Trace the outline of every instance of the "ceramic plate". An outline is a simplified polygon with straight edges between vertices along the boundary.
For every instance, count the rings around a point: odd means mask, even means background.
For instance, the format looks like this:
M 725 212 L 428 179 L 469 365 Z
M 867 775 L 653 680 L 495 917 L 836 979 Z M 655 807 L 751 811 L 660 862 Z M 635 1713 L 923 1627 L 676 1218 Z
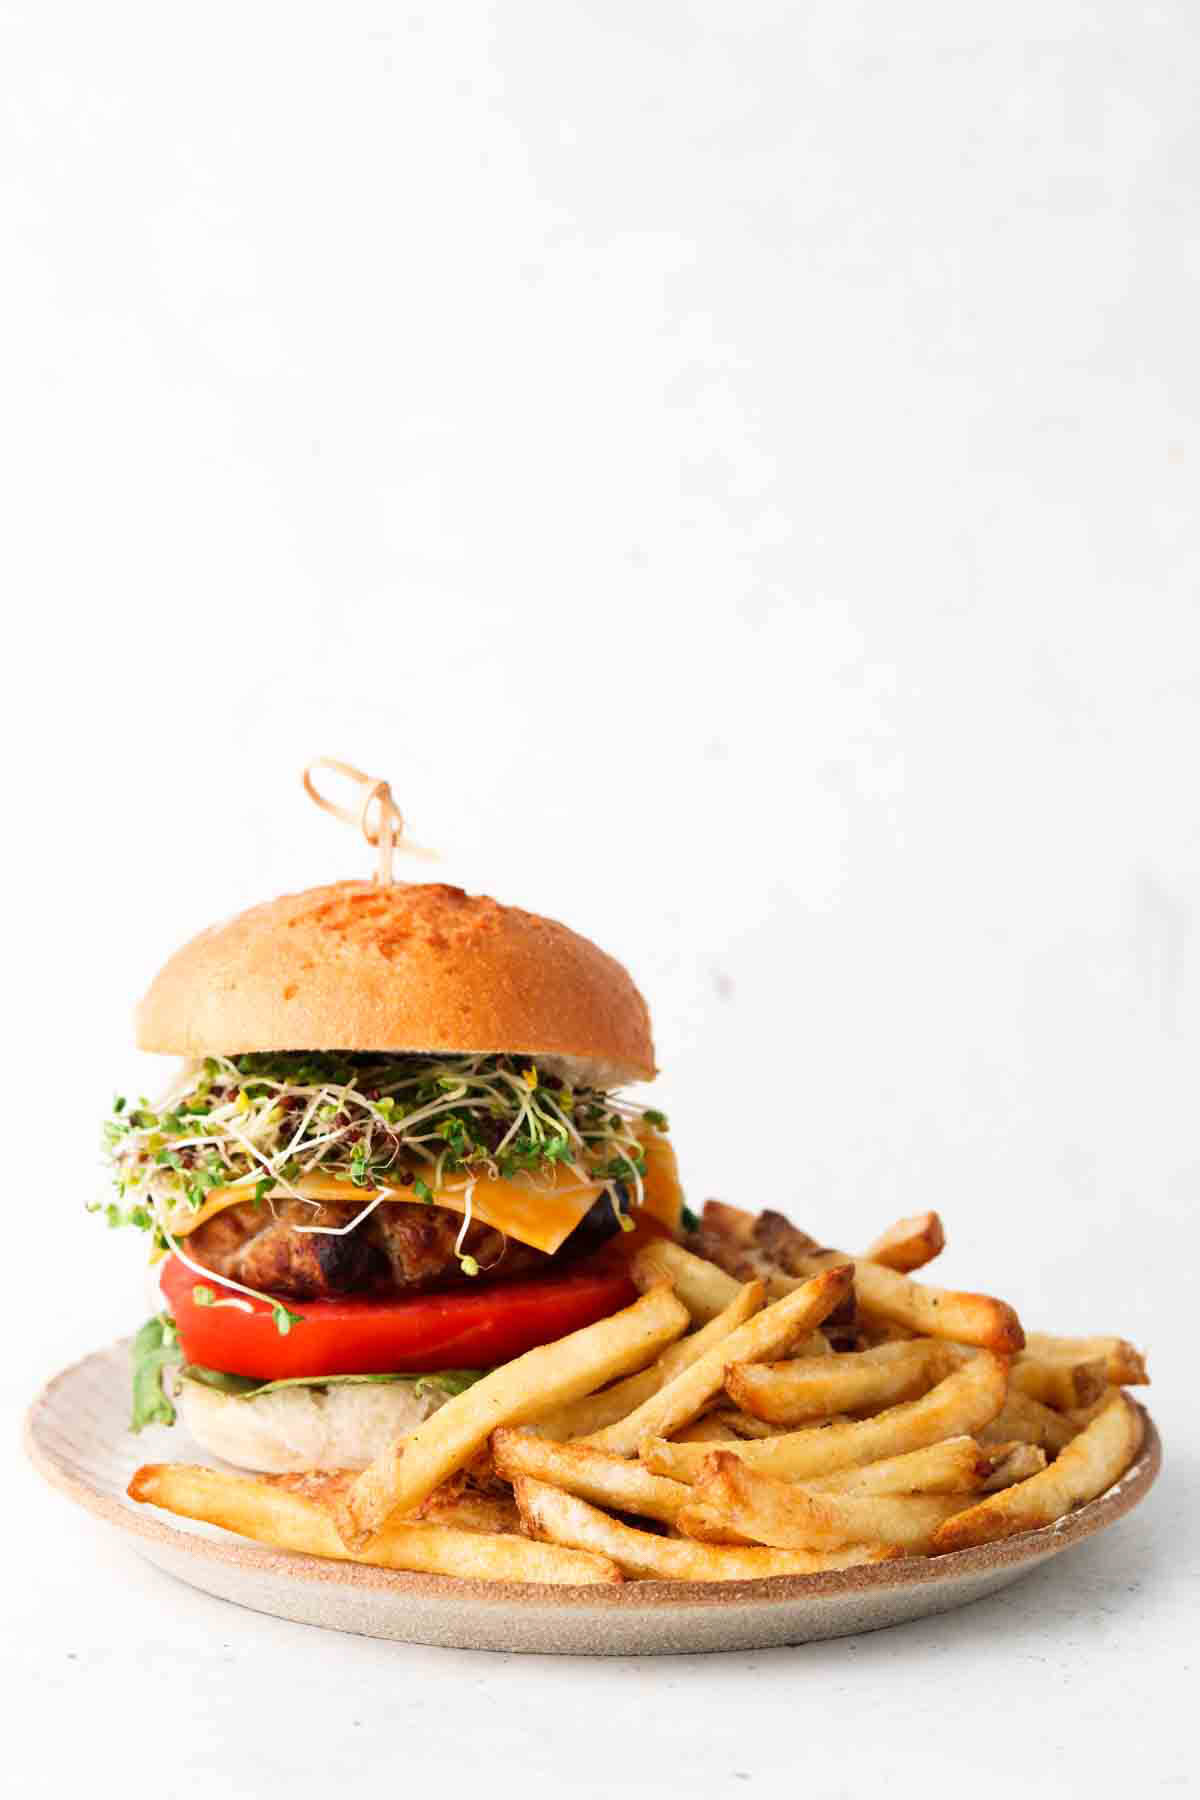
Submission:
M 136 1550 L 159 1568 L 212 1595 L 282 1618 L 406 1643 L 506 1651 L 614 1655 L 750 1649 L 807 1642 L 870 1630 L 948 1610 L 989 1595 L 1121 1517 L 1146 1495 L 1162 1463 L 1159 1436 L 1148 1416 L 1142 1454 L 1117 1485 L 1056 1525 L 981 1548 L 823 1574 L 726 1583 L 633 1582 L 610 1586 L 564 1587 L 470 1581 L 381 1570 L 286 1553 L 128 1501 L 124 1490 L 133 1471 L 142 1461 L 210 1461 L 179 1427 L 128 1433 L 128 1339 L 69 1368 L 48 1383 L 28 1414 L 27 1443 L 33 1462 L 50 1483 L 128 1534 Z

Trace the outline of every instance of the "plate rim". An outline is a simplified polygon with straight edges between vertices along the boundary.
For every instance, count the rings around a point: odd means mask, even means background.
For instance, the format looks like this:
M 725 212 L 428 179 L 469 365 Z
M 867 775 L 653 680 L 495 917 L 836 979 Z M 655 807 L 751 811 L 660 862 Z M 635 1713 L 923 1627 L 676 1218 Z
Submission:
M 43 1383 L 27 1410 L 22 1438 L 28 1458 L 43 1480 L 94 1516 L 164 1550 L 258 1573 L 436 1602 L 482 1602 L 494 1608 L 526 1607 L 623 1609 L 704 1608 L 731 1604 L 775 1606 L 793 1601 L 927 1585 L 1021 1564 L 1034 1565 L 1116 1523 L 1143 1500 L 1162 1470 L 1162 1440 L 1148 1410 L 1130 1396 L 1143 1421 L 1144 1437 L 1137 1458 L 1113 1486 L 1060 1521 L 984 1545 L 931 1557 L 911 1556 L 884 1563 L 806 1574 L 711 1582 L 652 1580 L 576 1585 L 489 1581 L 375 1567 L 276 1549 L 247 1538 L 213 1539 L 171 1524 L 152 1506 L 132 1507 L 79 1477 L 40 1439 L 39 1426 L 57 1391 L 87 1366 L 127 1349 L 132 1339 L 121 1338 L 72 1362 Z

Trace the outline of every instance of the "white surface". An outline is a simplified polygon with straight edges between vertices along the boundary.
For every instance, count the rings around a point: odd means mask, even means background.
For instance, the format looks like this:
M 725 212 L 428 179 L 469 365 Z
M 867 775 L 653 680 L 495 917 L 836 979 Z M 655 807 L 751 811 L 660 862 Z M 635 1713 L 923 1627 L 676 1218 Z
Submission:
M 325 751 L 389 774 L 419 836 L 448 850 L 445 875 L 564 916 L 628 960 L 654 1005 L 667 1099 L 693 1194 L 776 1202 L 851 1244 L 913 1205 L 938 1204 L 951 1229 L 946 1279 L 996 1286 L 1036 1325 L 1117 1329 L 1150 1343 L 1169 1472 L 1140 1517 L 997 1602 L 886 1636 L 749 1659 L 605 1668 L 405 1652 L 244 1617 L 152 1576 L 18 1468 L 6 1486 L 5 1764 L 23 1794 L 123 1792 L 323 1795 L 377 1774 L 457 1792 L 738 1791 L 743 1780 L 835 1796 L 885 1781 L 897 1798 L 968 1783 L 976 1796 L 1184 1788 L 1198 1551 L 1184 1496 L 1200 1474 L 1190 1382 L 1196 1290 L 1200 671 L 1197 19 L 1194 7 L 1040 0 L 991 9 L 875 3 L 799 6 L 205 7 L 5 5 L 0 11 L 0 444 L 10 842 L 22 874 L 8 891 L 12 1236 L 2 1395 L 14 1419 L 42 1374 L 130 1326 L 143 1310 L 136 1245 L 81 1215 L 95 1175 L 94 1122 L 113 1088 L 150 1080 L 128 1049 L 128 1004 L 179 937 L 254 897 L 365 867 L 353 841 L 299 798 L 298 763 Z

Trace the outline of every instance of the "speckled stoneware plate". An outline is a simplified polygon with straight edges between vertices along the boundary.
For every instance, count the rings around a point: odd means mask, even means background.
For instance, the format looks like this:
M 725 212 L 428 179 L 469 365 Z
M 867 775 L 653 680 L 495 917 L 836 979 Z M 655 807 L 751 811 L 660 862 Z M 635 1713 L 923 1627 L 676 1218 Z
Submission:
M 1161 1442 L 1149 1418 L 1141 1456 L 1116 1486 L 1057 1525 L 978 1549 L 824 1574 L 727 1583 L 632 1582 L 613 1586 L 563 1587 L 469 1581 L 387 1571 L 283 1552 L 128 1501 L 124 1488 L 141 1462 L 208 1460 L 180 1428 L 151 1428 L 135 1438 L 128 1431 L 128 1340 L 88 1357 L 48 1382 L 30 1410 L 26 1440 L 33 1462 L 50 1483 L 128 1534 L 135 1548 L 154 1565 L 212 1595 L 286 1619 L 408 1643 L 506 1651 L 614 1655 L 736 1650 L 795 1644 L 870 1630 L 946 1611 L 995 1592 L 1084 1538 L 1116 1522 L 1145 1496 L 1161 1467 Z

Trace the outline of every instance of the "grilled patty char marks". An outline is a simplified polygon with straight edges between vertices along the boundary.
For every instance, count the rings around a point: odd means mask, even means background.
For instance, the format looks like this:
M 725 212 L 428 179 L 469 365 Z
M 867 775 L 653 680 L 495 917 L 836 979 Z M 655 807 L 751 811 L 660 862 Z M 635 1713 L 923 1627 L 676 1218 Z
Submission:
M 345 1226 L 361 1209 L 353 1204 L 328 1202 L 317 1208 L 292 1200 L 275 1202 L 275 1211 L 247 1203 L 225 1209 L 200 1226 L 188 1239 L 189 1255 L 215 1273 L 269 1293 L 304 1300 L 368 1291 L 409 1291 L 468 1277 L 462 1275 L 456 1245 L 463 1217 L 450 1209 L 419 1203 L 388 1203 L 378 1208 L 360 1228 L 337 1237 L 294 1230 L 295 1225 Z M 504 1238 L 502 1232 L 473 1220 L 463 1239 L 462 1253 L 475 1257 L 481 1271 L 506 1276 L 531 1273 L 546 1266 L 551 1259 L 535 1249 Z
M 297 1224 L 341 1227 L 349 1223 L 361 1208 L 336 1202 L 316 1208 L 291 1200 L 276 1203 L 274 1211 L 247 1202 L 224 1210 L 198 1228 L 189 1239 L 190 1254 L 214 1272 L 267 1292 L 308 1299 L 352 1291 L 367 1282 L 372 1261 L 371 1246 L 364 1231 L 353 1231 L 338 1237 L 292 1230 Z
M 455 1246 L 463 1224 L 462 1216 L 450 1209 L 428 1204 L 393 1203 L 380 1206 L 367 1227 L 374 1227 L 374 1239 L 386 1260 L 391 1285 L 400 1289 L 422 1285 L 461 1273 Z M 528 1247 L 507 1241 L 502 1233 L 478 1221 L 472 1221 L 463 1239 L 462 1252 L 474 1257 L 482 1270 L 511 1272 L 518 1265 L 527 1272 L 531 1265 L 522 1254 Z

